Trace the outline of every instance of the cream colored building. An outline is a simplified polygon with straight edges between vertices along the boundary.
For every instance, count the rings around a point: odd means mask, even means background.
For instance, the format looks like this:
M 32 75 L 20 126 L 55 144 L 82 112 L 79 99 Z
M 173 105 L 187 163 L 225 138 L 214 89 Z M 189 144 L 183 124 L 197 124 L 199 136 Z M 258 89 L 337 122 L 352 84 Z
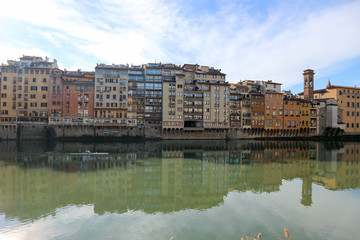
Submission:
M 101 119 L 104 123 L 111 124 L 117 124 L 126 125 L 128 106 L 128 65 L 112 65 L 98 64 L 95 69 L 95 91 L 94 95 L 95 99 L 94 104 L 94 114 L 95 118 Z
M 173 71 L 169 70 L 171 69 L 164 70 L 163 74 L 162 93 L 162 128 L 170 131 L 170 129 L 178 129 L 176 130 L 184 129 L 184 79 L 185 75 L 183 69 L 175 66 Z
M 185 75 L 184 80 L 185 80 L 184 95 L 184 124 L 185 130 L 217 129 L 225 129 L 230 127 L 230 85 L 225 80 L 225 74 L 221 72 L 221 69 L 215 69 L 212 67 L 189 64 L 185 64 L 183 67 Z

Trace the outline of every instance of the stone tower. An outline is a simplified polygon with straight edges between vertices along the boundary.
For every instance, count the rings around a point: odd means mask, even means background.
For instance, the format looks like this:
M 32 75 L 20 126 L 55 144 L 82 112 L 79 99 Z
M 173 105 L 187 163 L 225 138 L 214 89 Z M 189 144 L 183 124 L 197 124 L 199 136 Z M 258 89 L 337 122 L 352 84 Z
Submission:
M 306 70 L 305 69 L 303 73 L 304 77 L 304 99 L 309 100 L 313 99 L 314 83 L 314 74 L 315 74 L 313 70 L 309 69 Z

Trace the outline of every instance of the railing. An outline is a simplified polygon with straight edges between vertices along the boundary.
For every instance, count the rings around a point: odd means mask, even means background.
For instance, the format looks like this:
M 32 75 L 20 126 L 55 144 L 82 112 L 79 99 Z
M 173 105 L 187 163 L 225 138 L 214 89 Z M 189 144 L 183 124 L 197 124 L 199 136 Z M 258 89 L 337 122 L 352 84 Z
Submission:
M 113 118 L 97 118 L 77 117 L 49 117 L 49 125 L 56 125 L 77 126 L 101 126 L 105 125 L 110 126 L 127 126 L 126 121 L 125 119 Z

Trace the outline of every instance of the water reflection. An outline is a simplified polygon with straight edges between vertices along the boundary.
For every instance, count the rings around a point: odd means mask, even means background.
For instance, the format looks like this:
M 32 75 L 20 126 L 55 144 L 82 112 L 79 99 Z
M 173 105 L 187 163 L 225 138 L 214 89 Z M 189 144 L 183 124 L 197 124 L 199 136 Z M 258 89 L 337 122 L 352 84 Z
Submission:
M 170 141 L 160 141 L 158 142 L 125 143 L 102 143 L 24 142 L 20 144 L 13 142 L 1 142 L 0 147 L 0 212 L 6 214 L 6 218 L 17 218 L 21 220 L 36 219 L 46 215 L 55 214 L 56 209 L 72 204 L 79 205 L 90 204 L 94 206 L 94 212 L 101 215 L 106 212 L 124 213 L 130 210 L 139 210 L 149 213 L 161 212 L 166 213 L 187 209 L 205 210 L 222 204 L 225 196 L 232 191 L 261 193 L 279 191 L 283 180 L 302 179 L 302 190 L 299 194 L 299 202 L 305 206 L 312 206 L 312 187 L 314 183 L 332 190 L 339 190 L 359 187 L 359 144 L 350 143 L 288 142 L 238 141 Z M 109 152 L 104 156 L 81 156 L 68 154 L 85 150 L 89 149 L 93 152 Z

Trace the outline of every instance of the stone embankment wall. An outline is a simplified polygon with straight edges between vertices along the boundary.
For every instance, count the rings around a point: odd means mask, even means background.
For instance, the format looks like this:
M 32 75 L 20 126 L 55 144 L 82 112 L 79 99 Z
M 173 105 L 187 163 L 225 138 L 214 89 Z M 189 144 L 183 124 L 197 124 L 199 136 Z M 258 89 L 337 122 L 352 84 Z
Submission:
M 9 124 L 5 125 L 0 125 L 0 139 L 6 139 L 4 140 L 12 139 L 16 139 L 17 137 L 17 125 L 15 124 Z
M 5 140 L 28 139 L 40 140 L 51 139 L 92 138 L 122 138 L 133 137 L 151 139 L 244 139 L 249 138 L 251 139 L 261 137 L 261 135 L 251 134 L 246 131 L 235 129 L 223 129 L 211 130 L 207 129 L 199 131 L 195 130 L 191 131 L 186 131 L 178 129 L 176 130 L 163 130 L 159 127 L 142 127 L 104 126 L 80 126 L 60 125 L 50 126 L 46 123 L 23 123 L 16 125 L 0 125 L 0 139 Z

